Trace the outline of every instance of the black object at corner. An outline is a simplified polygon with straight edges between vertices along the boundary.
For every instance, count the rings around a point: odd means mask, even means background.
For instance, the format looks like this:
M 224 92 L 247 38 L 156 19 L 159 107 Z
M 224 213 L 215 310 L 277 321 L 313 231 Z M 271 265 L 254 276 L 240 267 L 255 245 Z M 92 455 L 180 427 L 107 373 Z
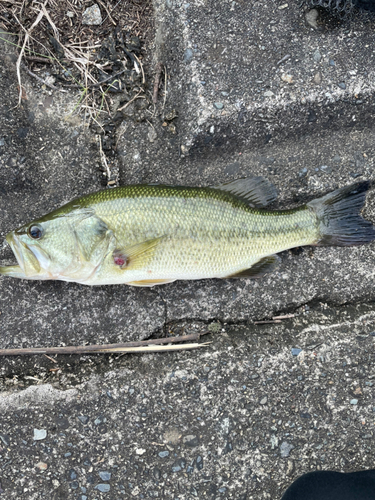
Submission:
M 285 492 L 281 500 L 375 500 L 375 470 L 369 470 L 350 473 L 342 473 L 330 471 L 318 471 L 305 474 L 297 479 Z

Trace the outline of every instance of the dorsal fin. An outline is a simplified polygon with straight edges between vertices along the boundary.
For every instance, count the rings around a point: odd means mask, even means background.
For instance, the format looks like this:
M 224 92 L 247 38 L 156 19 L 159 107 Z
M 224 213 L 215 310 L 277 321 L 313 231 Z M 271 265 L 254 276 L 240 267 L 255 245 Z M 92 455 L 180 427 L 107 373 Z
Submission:
M 277 193 L 275 188 L 269 180 L 260 176 L 255 177 L 243 178 L 237 180 L 212 187 L 216 189 L 229 192 L 234 195 L 245 200 L 253 208 L 261 208 L 266 206 L 273 202 L 277 197 Z

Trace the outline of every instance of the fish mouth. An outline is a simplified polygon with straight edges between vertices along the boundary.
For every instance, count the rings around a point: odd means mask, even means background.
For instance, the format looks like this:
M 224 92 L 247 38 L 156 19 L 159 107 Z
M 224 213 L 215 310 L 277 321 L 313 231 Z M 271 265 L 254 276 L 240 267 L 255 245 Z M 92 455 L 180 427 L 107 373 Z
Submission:
M 16 237 L 13 232 L 6 234 L 6 240 L 10 247 L 13 252 L 13 253 L 16 258 L 18 264 L 24 273 L 25 271 L 25 265 L 23 255 L 21 250 L 19 241 Z
M 27 244 L 26 244 L 19 239 L 14 232 L 9 232 L 6 237 L 6 240 L 10 247 L 17 261 L 18 265 L 9 265 L 0 267 L 0 274 L 7 275 L 13 277 L 32 279 L 40 274 L 41 268 L 38 257 Z

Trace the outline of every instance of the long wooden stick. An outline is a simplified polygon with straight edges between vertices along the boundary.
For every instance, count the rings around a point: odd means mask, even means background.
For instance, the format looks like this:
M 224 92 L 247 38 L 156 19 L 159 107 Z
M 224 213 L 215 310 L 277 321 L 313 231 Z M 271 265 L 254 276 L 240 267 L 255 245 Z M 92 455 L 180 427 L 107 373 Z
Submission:
M 28 355 L 43 354 L 49 355 L 54 354 L 83 354 L 106 353 L 131 353 L 154 352 L 160 352 L 180 350 L 186 350 L 195 349 L 209 345 L 209 343 L 191 343 L 180 345 L 175 345 L 183 342 L 193 340 L 198 340 L 202 334 L 197 333 L 178 337 L 173 337 L 148 340 L 144 341 L 110 344 L 79 346 L 47 347 L 49 348 L 29 348 L 7 349 L 0 349 L 0 356 Z

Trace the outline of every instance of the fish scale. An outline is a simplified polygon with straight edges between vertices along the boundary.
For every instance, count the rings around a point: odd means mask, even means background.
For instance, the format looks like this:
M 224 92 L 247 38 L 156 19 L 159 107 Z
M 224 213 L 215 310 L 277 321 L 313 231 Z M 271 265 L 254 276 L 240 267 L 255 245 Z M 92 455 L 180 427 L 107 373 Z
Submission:
M 138 242 L 156 238 L 163 238 L 145 272 L 150 271 L 145 276 L 137 275 L 138 279 L 150 277 L 157 278 L 162 277 L 188 279 L 211 277 L 224 277 L 248 267 L 263 257 L 295 246 L 310 244 L 317 239 L 316 217 L 307 209 L 298 209 L 280 212 L 252 209 L 243 201 L 234 198 L 227 193 L 212 189 L 187 189 L 165 188 L 157 186 L 147 186 L 140 189 L 121 187 L 123 196 L 111 199 L 90 200 L 90 205 L 98 216 L 112 229 L 121 248 Z

